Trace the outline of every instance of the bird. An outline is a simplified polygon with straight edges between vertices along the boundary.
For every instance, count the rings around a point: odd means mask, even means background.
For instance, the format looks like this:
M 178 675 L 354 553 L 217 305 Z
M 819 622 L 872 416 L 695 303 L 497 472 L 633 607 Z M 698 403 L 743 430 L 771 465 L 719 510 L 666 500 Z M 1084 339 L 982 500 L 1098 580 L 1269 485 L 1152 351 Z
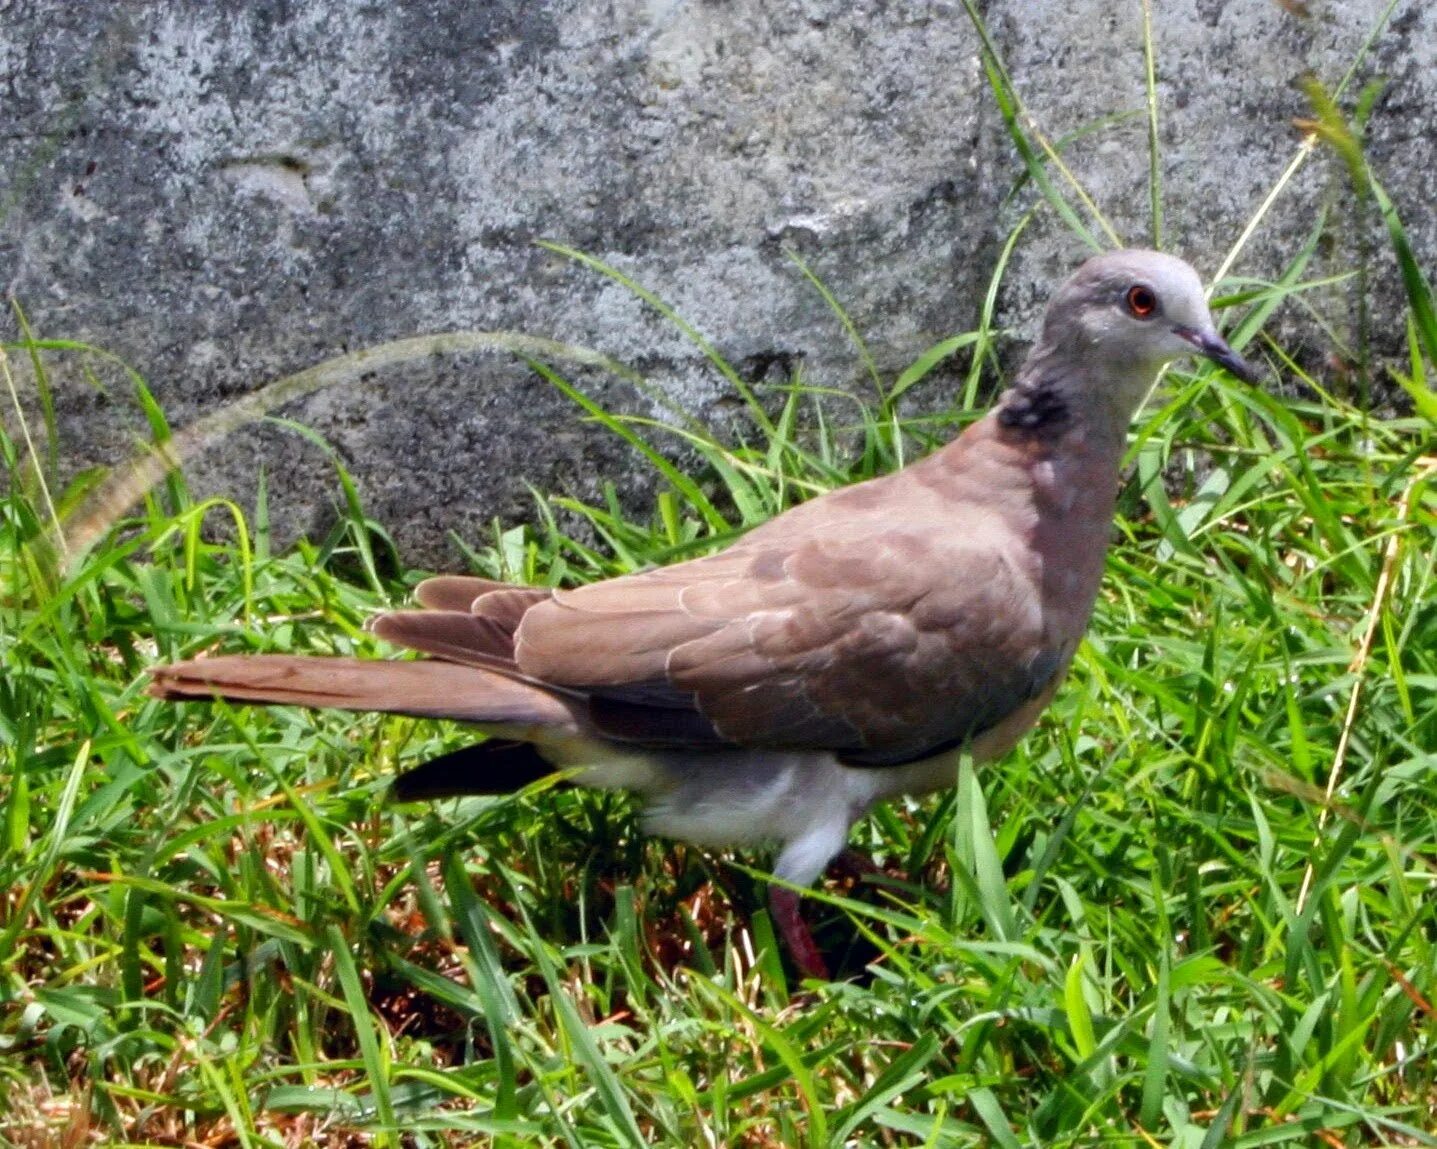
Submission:
M 379 638 L 424 657 L 384 659 L 266 654 L 205 656 L 152 669 L 149 690 L 156 697 L 371 711 L 472 722 L 487 738 L 397 775 L 391 795 L 401 801 L 504 792 L 557 770 L 580 786 L 627 789 L 643 799 L 645 831 L 709 848 L 777 848 L 768 897 L 772 918 L 800 976 L 827 979 L 827 964 L 801 914 L 800 896 L 845 849 L 851 828 L 879 801 L 951 788 L 962 753 L 981 763 L 1004 756 L 1035 723 L 1065 676 L 1092 613 L 1103 575 L 1128 428 L 1164 364 L 1185 355 L 1205 356 L 1250 385 L 1260 376 L 1219 334 L 1196 270 L 1174 255 L 1128 248 L 1090 257 L 1051 295 L 1036 343 L 993 408 L 941 448 L 902 469 L 801 502 L 711 554 L 568 589 L 515 585 L 468 576 L 438 576 L 417 585 L 418 608 L 380 613 L 369 624 Z

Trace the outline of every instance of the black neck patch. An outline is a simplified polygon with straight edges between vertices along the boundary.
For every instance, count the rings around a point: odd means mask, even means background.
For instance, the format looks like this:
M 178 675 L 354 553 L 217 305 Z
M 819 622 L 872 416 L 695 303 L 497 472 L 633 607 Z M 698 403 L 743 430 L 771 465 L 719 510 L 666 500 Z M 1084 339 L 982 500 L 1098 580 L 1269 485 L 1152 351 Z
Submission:
M 1002 426 L 1035 434 L 1052 434 L 1060 432 L 1069 426 L 1072 416 L 1068 403 L 1060 388 L 1049 377 L 1040 376 L 1019 380 L 1007 391 L 999 405 L 998 420 Z

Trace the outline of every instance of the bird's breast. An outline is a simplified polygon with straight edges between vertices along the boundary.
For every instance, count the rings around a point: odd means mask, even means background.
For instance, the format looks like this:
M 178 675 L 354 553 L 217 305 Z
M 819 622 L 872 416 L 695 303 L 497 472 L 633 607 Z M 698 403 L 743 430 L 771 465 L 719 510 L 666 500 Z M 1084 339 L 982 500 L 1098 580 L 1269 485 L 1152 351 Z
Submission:
M 1045 615 L 1056 633 L 1075 642 L 1085 628 L 1099 588 L 1112 529 L 1117 490 L 1118 464 L 1110 451 L 1084 450 L 1081 443 L 1074 449 L 1057 452 L 1032 464 L 1033 517 L 1030 540 L 1032 552 L 1040 566 L 1040 583 Z

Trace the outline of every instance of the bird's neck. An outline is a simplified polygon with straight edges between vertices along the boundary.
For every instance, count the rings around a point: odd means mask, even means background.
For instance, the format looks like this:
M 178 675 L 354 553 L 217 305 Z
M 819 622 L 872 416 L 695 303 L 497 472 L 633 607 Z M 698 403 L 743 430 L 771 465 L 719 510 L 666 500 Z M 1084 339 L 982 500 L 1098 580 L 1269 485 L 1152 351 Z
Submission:
M 1075 436 L 1096 448 L 1107 447 L 1116 458 L 1121 455 L 1129 423 L 1152 382 L 1148 371 L 1122 372 L 1105 366 L 1102 379 L 1091 376 L 1096 369 L 1077 348 L 1052 346 L 1044 343 L 1034 348 L 996 408 L 997 421 L 1008 433 L 1046 443 Z

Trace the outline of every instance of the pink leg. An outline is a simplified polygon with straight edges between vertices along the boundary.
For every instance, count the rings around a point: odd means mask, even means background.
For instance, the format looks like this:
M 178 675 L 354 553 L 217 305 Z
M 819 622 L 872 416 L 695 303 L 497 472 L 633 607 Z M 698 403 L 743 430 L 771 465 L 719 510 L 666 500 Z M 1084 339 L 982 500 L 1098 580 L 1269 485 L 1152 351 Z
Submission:
M 828 970 L 809 929 L 800 914 L 800 895 L 794 890 L 773 885 L 770 890 L 770 908 L 774 921 L 795 965 L 803 976 L 825 981 L 829 980 Z

